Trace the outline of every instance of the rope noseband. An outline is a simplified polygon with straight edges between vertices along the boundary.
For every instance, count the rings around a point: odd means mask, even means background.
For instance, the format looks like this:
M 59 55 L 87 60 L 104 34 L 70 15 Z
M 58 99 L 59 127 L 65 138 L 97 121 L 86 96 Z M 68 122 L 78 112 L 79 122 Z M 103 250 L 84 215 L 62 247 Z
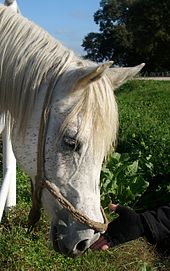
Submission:
M 41 199 L 42 191 L 45 187 L 57 201 L 61 204 L 63 208 L 67 209 L 78 221 L 89 226 L 91 228 L 98 232 L 102 232 L 106 231 L 108 224 L 107 219 L 104 212 L 102 208 L 101 208 L 104 220 L 104 223 L 97 222 L 92 220 L 75 208 L 61 193 L 58 187 L 52 182 L 48 180 L 45 176 L 44 158 L 45 156 L 45 144 L 46 136 L 48 125 L 50 110 L 50 106 L 53 90 L 55 86 L 56 81 L 54 85 L 51 80 L 45 97 L 41 116 L 39 133 L 38 138 L 37 162 L 37 174 L 35 178 L 35 184 L 33 188 L 32 195 L 32 207 L 29 214 L 28 219 L 28 232 L 31 232 L 35 225 L 39 221 L 41 214 Z

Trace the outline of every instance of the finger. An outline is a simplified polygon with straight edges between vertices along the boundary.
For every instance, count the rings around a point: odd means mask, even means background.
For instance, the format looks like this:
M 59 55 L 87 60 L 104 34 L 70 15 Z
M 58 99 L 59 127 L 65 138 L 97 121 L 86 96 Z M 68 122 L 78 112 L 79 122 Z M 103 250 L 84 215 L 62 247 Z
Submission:
M 102 244 L 106 241 L 105 240 L 103 236 L 101 236 L 96 242 L 91 245 L 91 248 L 100 246 Z
M 97 250 L 98 249 L 105 250 L 106 250 L 111 246 L 105 241 L 102 242 L 97 244 L 92 245 L 94 246 L 90 248 L 93 250 Z
M 105 240 L 103 236 L 97 240 L 91 247 L 91 249 L 94 249 L 92 250 L 97 249 L 101 249 L 105 250 L 107 246 L 108 248 L 109 246 L 109 245 L 106 240 Z
M 109 245 L 106 244 L 101 247 L 100 248 L 101 250 L 106 251 L 108 248 L 109 250 Z

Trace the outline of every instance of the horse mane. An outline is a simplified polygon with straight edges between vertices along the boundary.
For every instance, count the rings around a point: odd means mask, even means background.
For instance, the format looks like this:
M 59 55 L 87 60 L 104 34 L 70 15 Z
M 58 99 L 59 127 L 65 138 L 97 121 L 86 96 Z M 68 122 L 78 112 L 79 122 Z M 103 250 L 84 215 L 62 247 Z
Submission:
M 27 120 L 32 110 L 38 92 L 43 81 L 46 80 L 49 73 L 49 71 L 53 81 L 67 68 L 74 57 L 73 51 L 67 49 L 59 42 L 52 37 L 45 31 L 19 14 L 15 13 L 10 8 L 0 5 L 0 45 L 1 43 L 0 58 L 1 61 L 0 66 L 0 113 L 6 113 L 9 111 L 13 119 L 19 121 L 22 113 L 22 123 Z
M 0 42 L 1 46 L 0 55 L 0 114 L 4 114 L 8 117 L 10 112 L 11 118 L 19 123 L 19 127 L 22 133 L 24 127 L 23 123 L 27 122 L 31 114 L 34 104 L 42 83 L 47 80 L 49 73 L 51 80 L 55 82 L 64 72 L 75 66 L 89 66 L 91 63 L 75 56 L 73 52 L 65 47 L 45 31 L 30 21 L 19 14 L 13 12 L 10 8 L 0 5 Z M 71 112 L 66 118 L 63 124 L 63 131 L 68 124 L 77 114 L 82 113 L 82 124 L 80 128 L 79 135 L 81 134 L 88 120 L 91 119 L 93 123 L 92 135 L 94 148 L 98 155 L 98 149 L 102 150 L 105 155 L 116 140 L 116 136 L 118 124 L 118 116 L 116 103 L 110 82 L 106 76 L 102 76 L 100 80 L 92 83 L 84 90 L 80 96 L 78 103 L 73 107 Z M 65 82 L 69 84 L 70 82 Z

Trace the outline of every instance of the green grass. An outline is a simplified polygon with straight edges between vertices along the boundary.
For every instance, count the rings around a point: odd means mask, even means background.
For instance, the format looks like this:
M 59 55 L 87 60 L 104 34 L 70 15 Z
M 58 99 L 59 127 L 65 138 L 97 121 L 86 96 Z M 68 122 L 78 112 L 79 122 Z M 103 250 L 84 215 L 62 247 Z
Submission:
M 0 228 L 0 271 L 18 271 L 22 270 L 25 271 L 42 270 L 73 271 L 77 270 L 86 271 L 92 270 L 96 271 L 100 270 L 111 271 L 126 271 L 124 270 L 138 271 L 157 270 L 158 265 L 162 271 L 164 270 L 169 271 L 163 267 L 168 268 L 168 259 L 164 258 L 164 264 L 161 259 L 155 252 L 153 248 L 142 239 L 137 240 L 120 246 L 106 252 L 94 251 L 96 252 L 89 251 L 77 259 L 67 258 L 52 250 L 51 246 L 48 239 L 48 222 L 45 216 L 43 216 L 42 220 L 33 233 L 28 235 L 27 232 L 26 224 L 28 208 L 25 203 L 20 203 L 18 207 L 13 209 L 4 220 Z
M 141 81 L 135 80 L 130 82 L 121 88 L 118 93 L 118 102 L 120 113 L 120 126 L 117 151 L 121 153 L 128 153 L 131 157 L 140 155 L 144 158 L 149 160 L 152 165 L 152 169 L 147 169 L 144 165 L 144 171 L 142 172 L 142 176 L 145 180 L 151 182 L 143 198 L 140 199 L 139 208 L 143 205 L 148 206 L 152 206 L 154 201 L 155 201 L 157 205 L 169 201 L 170 195 L 170 191 L 168 187 L 170 176 L 170 81 Z
M 104 168 L 101 176 L 102 182 L 102 200 L 104 205 L 107 206 L 107 199 L 106 195 L 123 204 L 127 204 L 138 209 L 144 209 L 148 207 L 154 207 L 160 204 L 165 204 L 169 201 L 170 195 L 170 188 L 169 184 L 170 176 L 170 92 L 170 81 L 143 81 L 135 80 L 129 82 L 117 91 L 117 97 L 120 119 L 120 126 L 116 151 L 117 153 L 111 156 L 108 163 Z
M 0 226 L 0 271 L 45 271 L 49 270 L 66 271 L 75 271 L 79 270 L 84 271 L 153 271 L 170 271 L 170 258 L 158 255 L 154 247 L 149 245 L 143 238 L 117 247 L 106 252 L 96 251 L 97 252 L 88 251 L 80 257 L 75 259 L 67 258 L 55 252 L 52 248 L 48 237 L 49 227 L 50 223 L 44 213 L 39 223 L 33 233 L 27 235 L 27 218 L 31 202 L 30 184 L 29 178 L 18 169 L 17 174 L 17 206 L 10 211 L 4 218 Z M 128 167 L 138 156 L 140 151 L 143 157 L 150 155 L 150 159 L 153 166 L 152 170 L 144 170 L 140 168 L 138 172 L 143 178 L 147 180 L 154 175 L 167 173 L 169 168 L 169 164 L 170 118 L 170 113 L 169 109 L 170 99 L 170 82 L 146 82 L 134 81 L 127 84 L 116 93 L 119 106 L 120 116 L 120 130 L 117 150 L 121 155 L 121 161 L 128 162 Z M 130 172 L 128 176 L 133 177 L 132 167 L 130 166 Z M 126 152 L 126 157 L 122 156 Z
M 167 166 L 170 155 L 170 112 L 169 108 L 170 100 L 170 82 L 166 81 L 141 81 L 135 80 L 128 83 L 124 86 L 118 91 L 118 103 L 120 114 L 120 127 L 118 141 L 118 150 L 121 152 L 132 152 L 134 148 L 142 148 L 144 149 L 147 144 L 146 152 L 152 153 L 156 162 L 157 168 L 158 173 L 160 173 L 160 169 L 163 165 L 162 171 L 170 170 Z M 156 156 L 159 155 L 156 161 Z

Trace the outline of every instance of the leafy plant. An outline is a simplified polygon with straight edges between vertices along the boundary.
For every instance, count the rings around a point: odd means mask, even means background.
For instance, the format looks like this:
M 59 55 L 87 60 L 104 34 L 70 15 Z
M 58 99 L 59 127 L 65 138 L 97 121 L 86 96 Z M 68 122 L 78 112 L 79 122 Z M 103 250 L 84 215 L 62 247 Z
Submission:
M 115 153 L 111 154 L 108 161 L 106 165 L 104 165 L 102 170 L 101 177 L 101 198 L 103 206 L 105 207 L 108 205 L 108 201 L 112 200 L 112 201 L 117 203 L 130 205 L 134 205 L 138 199 L 146 190 L 149 184 L 145 179 L 144 176 L 146 172 L 152 172 L 153 165 L 150 161 L 150 157 L 144 157 L 140 151 L 137 157 L 136 153 L 133 157 L 126 153 L 121 154 L 119 153 Z
M 144 264 L 143 262 L 141 266 L 140 269 L 141 267 L 140 271 L 153 271 L 153 267 L 152 269 L 148 264 L 149 263 L 144 262 Z

